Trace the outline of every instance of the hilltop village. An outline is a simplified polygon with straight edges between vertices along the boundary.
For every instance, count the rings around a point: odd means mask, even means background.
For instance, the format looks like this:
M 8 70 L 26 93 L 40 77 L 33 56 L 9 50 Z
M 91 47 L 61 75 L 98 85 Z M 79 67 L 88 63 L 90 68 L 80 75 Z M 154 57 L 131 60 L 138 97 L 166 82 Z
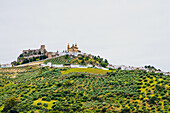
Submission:
M 40 49 L 33 49 L 23 50 L 23 51 L 19 56 L 17 59 L 17 61 L 12 62 L 12 65 L 18 65 L 27 63 L 37 61 L 46 59 L 53 58 L 65 55 L 67 54 L 72 55 L 84 54 L 85 53 L 81 53 L 81 52 L 78 48 L 77 44 L 74 45 L 74 44 L 70 47 L 68 43 L 67 50 L 59 53 L 59 51 L 54 52 L 50 52 L 46 50 L 45 45 L 41 45 Z
M 48 58 L 54 58 L 60 56 L 62 54 L 63 56 L 63 53 L 68 53 L 75 54 L 73 53 L 81 54 L 81 52 L 82 51 L 78 50 L 78 47 L 76 43 L 74 47 L 74 43 L 71 48 L 70 46 L 69 48 L 69 43 L 68 46 L 67 51 L 63 51 L 63 52 L 59 54 L 58 50 L 57 52 L 49 52 L 45 49 L 45 45 L 41 45 L 41 48 L 40 49 L 36 49 L 30 50 L 31 49 L 27 50 L 23 50 L 22 54 L 19 54 L 21 55 L 17 58 L 17 62 L 27 62 L 27 60 L 33 61 L 36 60 L 40 60 Z
M 69 44 L 67 46 L 67 50 L 66 50 L 62 52 L 56 51 L 58 52 L 48 52 L 45 47 L 45 45 L 41 45 L 40 49 L 35 49 L 23 50 L 23 51 L 19 56 L 17 59 L 17 61 L 12 62 L 12 65 L 17 66 L 17 65 L 22 66 L 30 65 L 27 63 L 35 62 L 39 62 L 39 66 L 40 65 L 44 67 L 48 66 L 51 67 L 56 67 L 60 68 L 64 67 L 79 68 L 83 68 L 94 67 L 107 70 L 109 70 L 105 67 L 108 66 L 108 61 L 105 59 L 98 57 L 100 56 L 95 56 L 90 54 L 86 54 L 86 53 L 80 51 L 77 45 L 78 44 L 72 44 L 71 48 Z M 53 61 L 60 60 L 61 60 L 64 56 L 64 61 L 61 63 L 57 63 Z M 68 60 L 70 61 L 68 62 L 64 62 Z M 34 64 L 38 64 L 36 63 L 31 63 Z M 45 62 L 40 62 L 43 61 Z M 27 65 L 22 65 L 25 64 Z
M 0 67 L 3 68 L 15 66 L 20 67 L 24 66 L 37 65 L 37 64 L 41 66 L 41 67 L 45 67 L 46 66 L 60 68 L 64 67 L 79 68 L 90 68 L 94 67 L 95 68 L 107 70 L 112 69 L 131 70 L 144 70 L 152 72 L 153 71 L 156 73 L 162 73 L 169 76 L 170 72 L 164 72 L 159 69 L 154 68 L 156 67 L 150 66 L 138 67 L 122 65 L 115 65 L 109 64 L 107 60 L 105 58 L 105 60 L 99 56 L 93 56 L 95 55 L 85 53 L 80 50 L 77 44 L 78 43 L 76 43 L 71 46 L 68 43 L 66 50 L 65 50 L 61 52 L 57 51 L 53 52 L 49 51 L 46 50 L 45 45 L 41 45 L 40 48 L 41 49 L 33 49 L 23 50 L 21 54 L 18 56 L 17 61 L 10 62 L 12 63 L 10 64 L 1 64 Z M 72 58 L 71 63 L 70 62 L 64 63 L 54 63 L 53 61 L 57 59 L 60 60 L 64 57 L 62 56 L 70 56 L 68 57 Z M 81 62 L 77 63 L 74 62 L 78 62 L 78 59 L 82 59 L 81 58 L 86 60 L 81 60 Z M 78 58 L 73 58 L 76 57 Z

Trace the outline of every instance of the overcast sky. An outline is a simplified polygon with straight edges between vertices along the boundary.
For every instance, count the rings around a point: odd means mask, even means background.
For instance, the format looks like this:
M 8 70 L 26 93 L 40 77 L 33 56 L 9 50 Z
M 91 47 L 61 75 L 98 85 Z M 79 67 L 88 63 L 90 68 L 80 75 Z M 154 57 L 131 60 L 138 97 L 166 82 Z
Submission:
M 29 49 L 40 48 L 40 44 L 45 44 L 48 51 L 61 51 L 66 49 L 68 43 L 71 44 L 77 42 L 80 49 L 84 52 L 102 56 L 114 65 L 120 65 L 143 66 L 149 64 L 166 71 L 170 71 L 170 0 L 0 0 L 0 63 L 9 63 L 17 58 L 17 56 L 21 53 L 23 49 Z

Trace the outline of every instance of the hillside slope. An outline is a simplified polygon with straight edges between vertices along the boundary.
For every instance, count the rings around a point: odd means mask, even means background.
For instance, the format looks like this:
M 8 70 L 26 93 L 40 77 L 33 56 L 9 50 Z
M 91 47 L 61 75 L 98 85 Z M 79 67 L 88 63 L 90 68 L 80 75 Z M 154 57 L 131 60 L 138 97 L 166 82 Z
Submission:
M 85 65 L 89 65 L 87 64 L 93 65 L 105 67 L 108 65 L 108 62 L 105 58 L 105 61 L 102 57 L 101 59 L 100 56 L 95 56 L 91 57 L 84 55 L 79 54 L 81 55 L 77 56 L 72 55 L 70 56 L 68 55 L 54 58 L 45 60 L 44 62 L 46 65 L 49 61 L 50 62 L 53 64 L 74 64 Z
M 93 69 L 79 70 L 80 71 L 65 68 L 59 69 L 49 68 L 27 67 L 17 68 L 0 69 L 0 101 L 0 111 L 3 112 L 15 111 L 22 112 L 40 112 L 38 113 L 47 112 L 78 112 L 82 111 L 87 112 L 126 112 L 163 112 L 168 113 L 168 107 L 170 99 L 169 95 L 170 91 L 170 81 L 170 76 L 166 76 L 158 74 L 152 73 L 147 73 L 146 71 L 136 70 L 128 71 L 116 70 L 112 71 L 108 70 Z

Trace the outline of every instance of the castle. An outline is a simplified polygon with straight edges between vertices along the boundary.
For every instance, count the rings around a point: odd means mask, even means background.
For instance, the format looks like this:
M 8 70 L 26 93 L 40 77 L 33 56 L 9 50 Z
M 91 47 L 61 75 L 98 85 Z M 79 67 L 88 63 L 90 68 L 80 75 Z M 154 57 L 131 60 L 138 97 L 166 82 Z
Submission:
M 69 43 L 67 47 L 67 52 L 80 52 L 82 51 L 78 50 L 78 47 L 76 43 L 75 45 L 73 44 L 71 48 L 69 45 Z
M 59 56 L 58 52 L 47 52 L 46 48 L 45 50 L 45 45 L 41 45 L 40 49 L 36 49 L 30 50 L 31 49 L 27 50 L 23 50 L 22 54 L 19 54 L 21 55 L 17 58 L 17 62 L 20 62 L 26 60 L 24 59 L 30 60 L 31 60 L 31 61 L 35 59 L 35 60 L 38 59 L 42 60 L 43 59 L 55 57 Z
M 46 55 L 47 52 L 45 48 L 45 45 L 41 45 L 41 48 L 39 49 L 29 50 L 31 49 L 27 50 L 23 50 L 23 54 L 22 52 L 23 57 L 27 58 L 28 56 L 28 59 L 31 55 L 33 57 L 34 55 L 34 57 Z
M 59 54 L 57 50 L 57 52 L 49 52 L 45 49 L 45 45 L 41 45 L 40 49 L 33 49 L 23 50 L 22 55 L 21 53 L 17 59 L 17 62 L 27 63 L 29 62 L 41 60 L 48 58 L 54 58 L 59 56 L 62 55 L 70 53 L 72 54 L 73 53 L 81 53 L 81 52 L 78 48 L 77 44 L 74 45 L 73 43 L 72 47 L 69 47 L 69 43 L 67 47 L 67 52 L 62 52 L 64 53 Z

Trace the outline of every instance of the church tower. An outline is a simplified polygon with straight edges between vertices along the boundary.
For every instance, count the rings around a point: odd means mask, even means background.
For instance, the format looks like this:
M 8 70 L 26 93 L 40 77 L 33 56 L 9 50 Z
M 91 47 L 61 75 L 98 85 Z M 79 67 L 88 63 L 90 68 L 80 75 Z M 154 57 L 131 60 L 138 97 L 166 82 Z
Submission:
M 67 47 L 67 52 L 80 52 L 82 51 L 78 50 L 78 47 L 76 42 L 75 45 L 73 43 L 71 47 L 69 45 L 69 43 Z
M 75 43 L 75 47 L 77 47 L 77 43 Z

